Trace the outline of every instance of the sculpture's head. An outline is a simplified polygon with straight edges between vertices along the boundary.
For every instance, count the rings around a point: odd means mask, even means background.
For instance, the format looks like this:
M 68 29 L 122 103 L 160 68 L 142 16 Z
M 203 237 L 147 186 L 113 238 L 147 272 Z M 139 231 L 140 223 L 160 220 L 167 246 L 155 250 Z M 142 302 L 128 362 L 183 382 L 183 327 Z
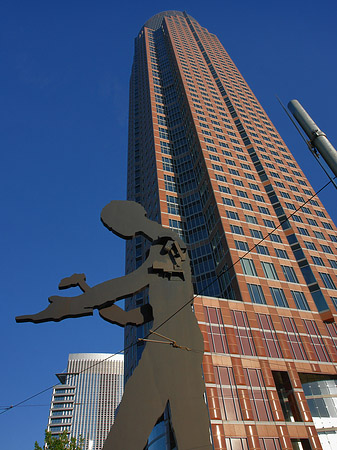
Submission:
M 161 239 L 170 239 L 179 242 L 180 247 L 185 249 L 186 247 L 183 242 L 175 232 L 169 228 L 164 227 L 158 223 L 147 218 L 146 216 L 146 212 L 143 206 L 133 201 L 112 201 L 104 207 L 101 213 L 101 219 L 104 225 L 111 231 L 118 236 L 125 239 L 131 239 L 138 235 L 142 235 L 152 242 Z
M 101 213 L 101 219 L 104 225 L 115 234 L 124 239 L 131 239 L 137 235 L 141 234 L 147 230 L 149 221 L 146 217 L 146 210 L 139 204 L 132 201 L 113 201 L 104 207 Z

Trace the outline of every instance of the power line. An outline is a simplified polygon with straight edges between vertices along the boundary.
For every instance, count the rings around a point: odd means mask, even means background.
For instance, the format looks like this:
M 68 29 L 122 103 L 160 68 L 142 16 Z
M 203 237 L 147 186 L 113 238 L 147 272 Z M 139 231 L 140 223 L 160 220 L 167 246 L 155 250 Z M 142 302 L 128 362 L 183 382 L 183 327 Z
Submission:
M 29 397 L 19 402 L 4 409 L 4 411 L 0 412 L 0 415 L 4 414 L 10 410 L 20 406 L 30 400 L 40 395 L 49 390 L 54 388 L 54 386 L 57 386 L 61 384 L 59 383 L 48 387 Z M 114 356 L 115 356 L 124 352 L 124 348 L 118 352 L 110 355 L 106 358 L 97 362 L 89 367 L 75 374 L 68 375 L 70 376 L 68 377 L 73 377 L 79 375 L 96 366 L 106 361 Z M 132 345 L 126 348 L 128 350 L 133 344 Z
M 231 269 L 238 263 L 246 256 L 250 253 L 259 245 L 278 229 L 290 218 L 311 200 L 316 196 L 330 184 L 332 180 L 330 180 L 321 188 L 306 201 L 282 221 L 257 243 L 255 244 L 242 256 L 230 266 L 224 270 L 219 273 L 216 278 L 212 281 L 200 292 L 192 297 L 192 299 L 183 305 L 174 313 L 170 316 L 161 324 L 156 328 L 152 331 L 157 331 L 160 327 L 166 323 L 189 304 L 197 297 L 201 295 L 207 289 L 211 286 L 217 281 L 218 281 L 221 276 L 226 273 Z
M 22 408 L 37 407 L 43 407 L 50 406 L 50 404 L 32 404 L 24 405 L 25 404 L 16 407 Z M 6 405 L 7 406 L 0 405 L 0 410 L 5 410 L 10 409 L 14 406 L 10 406 Z M 84 405 L 88 403 L 83 402 L 74 402 L 71 404 L 76 405 Z M 106 401 L 105 403 L 114 403 L 113 401 L 109 401 L 109 402 Z
M 195 294 L 177 310 L 151 331 L 155 332 L 159 329 L 187 306 L 191 304 L 195 298 L 199 297 L 223 275 L 230 270 L 252 251 L 285 223 L 290 218 L 304 206 L 308 203 L 328 186 L 336 177 L 329 180 L 329 181 L 307 200 L 303 203 L 275 227 L 257 243 L 252 246 L 244 255 L 240 257 L 231 265 L 217 275 L 215 279 L 202 289 L 199 293 Z M 68 376 L 72 377 L 79 375 L 85 372 L 115 356 L 124 352 L 137 345 L 138 341 L 131 344 L 126 347 L 102 360 L 101 360 L 77 373 Z M 0 414 L 1 415 L 12 409 L 19 407 L 24 403 L 25 403 L 60 384 L 56 384 L 44 389 L 37 393 L 19 402 L 4 409 Z M 144 340 L 151 336 L 151 332 L 144 336 Z M 190 349 L 195 352 L 199 350 Z
M 49 386 L 49 387 L 44 389 L 33 395 L 21 401 L 16 404 L 10 406 L 5 409 L 0 414 L 1 415 L 10 410 L 20 406 L 21 405 L 34 398 L 49 390 L 53 388 L 53 386 Z

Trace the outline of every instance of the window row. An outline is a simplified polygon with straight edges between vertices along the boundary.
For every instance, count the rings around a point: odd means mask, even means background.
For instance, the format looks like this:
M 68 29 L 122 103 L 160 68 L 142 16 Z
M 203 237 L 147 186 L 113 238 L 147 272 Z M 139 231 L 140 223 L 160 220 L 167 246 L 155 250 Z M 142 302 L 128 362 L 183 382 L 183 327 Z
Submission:
M 302 360 L 314 360 L 318 361 L 329 362 L 330 358 L 324 341 L 314 320 L 304 319 L 296 319 L 303 324 L 304 333 L 300 334 L 294 318 L 280 316 L 280 320 L 283 331 L 283 334 L 288 345 L 288 349 L 293 359 Z M 228 354 L 234 352 L 229 350 L 226 328 L 223 321 L 220 308 L 204 307 L 204 312 L 207 323 L 207 334 L 211 352 Z M 231 310 L 230 312 L 237 346 L 237 350 L 239 354 L 249 356 L 257 356 L 257 351 L 246 311 Z M 285 358 L 284 352 L 281 347 L 280 342 L 271 317 L 269 314 L 256 313 L 256 315 L 266 355 L 273 358 Z M 325 324 L 328 334 L 331 338 L 335 352 L 337 353 L 337 329 L 336 324 Z

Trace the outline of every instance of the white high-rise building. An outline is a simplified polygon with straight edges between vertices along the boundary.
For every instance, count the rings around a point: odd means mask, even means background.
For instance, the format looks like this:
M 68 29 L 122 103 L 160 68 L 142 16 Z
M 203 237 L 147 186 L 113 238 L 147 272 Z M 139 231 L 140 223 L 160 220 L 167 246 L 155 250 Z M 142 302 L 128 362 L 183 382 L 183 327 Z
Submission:
M 70 436 L 78 438 L 81 436 L 84 440 L 84 450 L 100 450 L 114 421 L 115 411 L 119 404 L 123 395 L 124 365 L 124 355 L 118 355 L 95 353 L 80 353 L 78 354 L 70 354 L 68 359 L 67 372 L 58 376 L 62 384 L 54 387 L 53 392 L 47 429 L 52 432 L 52 435 L 57 435 L 67 430 Z

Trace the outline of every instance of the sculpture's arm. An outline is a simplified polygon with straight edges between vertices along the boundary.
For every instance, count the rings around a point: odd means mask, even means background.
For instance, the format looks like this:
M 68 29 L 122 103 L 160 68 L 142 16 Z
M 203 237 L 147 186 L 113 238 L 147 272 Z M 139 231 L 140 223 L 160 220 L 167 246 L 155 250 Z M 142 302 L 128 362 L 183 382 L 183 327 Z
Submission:
M 139 324 L 144 322 L 144 315 L 139 311 L 138 316 L 136 312 L 130 311 L 130 321 L 127 320 L 126 312 L 117 307 L 110 309 L 114 302 L 118 300 L 132 295 L 141 290 L 147 286 L 149 273 L 148 271 L 149 265 L 144 263 L 139 269 L 125 276 L 107 281 L 92 287 L 82 294 L 74 297 L 69 297 L 53 296 L 48 299 L 50 303 L 46 309 L 36 314 L 15 317 L 17 322 L 32 322 L 37 323 L 49 321 L 59 321 L 71 317 L 78 317 L 92 315 L 95 308 L 101 310 L 101 316 L 111 322 L 118 323 L 123 326 L 128 323 Z M 124 317 L 121 324 L 118 319 Z

